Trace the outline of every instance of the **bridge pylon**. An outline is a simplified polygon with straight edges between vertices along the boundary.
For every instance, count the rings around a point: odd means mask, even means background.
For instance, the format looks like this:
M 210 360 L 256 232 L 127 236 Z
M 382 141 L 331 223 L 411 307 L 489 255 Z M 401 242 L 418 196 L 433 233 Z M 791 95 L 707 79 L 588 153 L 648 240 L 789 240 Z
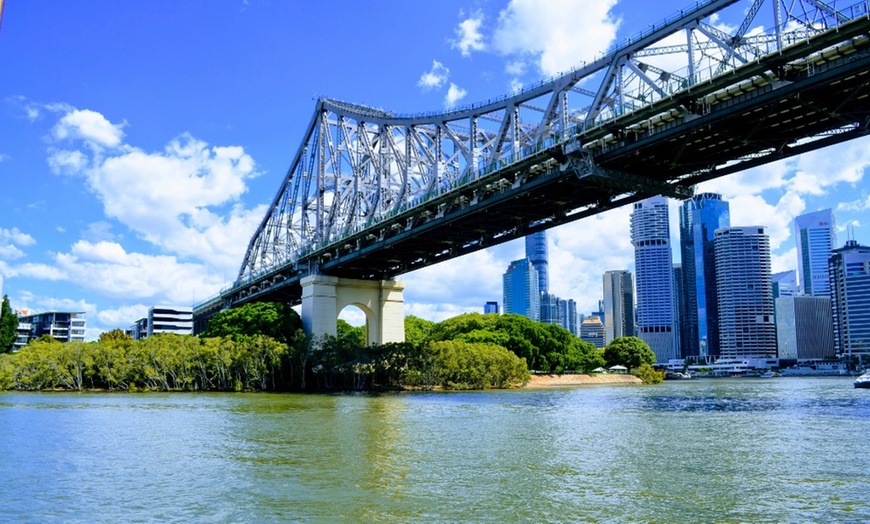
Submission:
M 404 283 L 394 280 L 367 280 L 344 278 L 315 274 L 301 279 L 302 293 L 301 317 L 306 333 L 317 336 L 327 335 L 336 336 L 336 325 L 339 313 L 347 306 L 354 305 L 363 311 L 366 317 L 367 344 L 395 342 L 405 342 L 403 297 Z

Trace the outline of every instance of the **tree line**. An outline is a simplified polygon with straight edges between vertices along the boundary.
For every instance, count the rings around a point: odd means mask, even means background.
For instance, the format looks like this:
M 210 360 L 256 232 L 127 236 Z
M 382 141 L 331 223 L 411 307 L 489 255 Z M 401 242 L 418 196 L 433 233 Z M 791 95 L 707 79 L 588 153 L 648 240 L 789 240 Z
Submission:
M 38 390 L 51 389 L 81 390 L 85 389 L 185 391 L 284 391 L 348 389 L 357 390 L 415 388 L 478 389 L 516 387 L 530 380 L 530 370 L 547 373 L 588 372 L 600 366 L 622 364 L 635 370 L 656 360 L 648 346 L 632 336 L 614 340 L 613 349 L 599 350 L 559 326 L 538 323 L 519 315 L 465 314 L 437 323 L 411 316 L 405 318 L 406 342 L 366 345 L 365 326 L 354 327 L 339 319 L 336 336 L 311 337 L 302 330 L 301 320 L 293 309 L 282 303 L 255 303 L 222 312 L 210 320 L 207 331 L 199 336 L 162 334 L 135 341 L 119 329 L 101 334 L 99 341 L 62 343 L 46 336 L 33 341 L 16 353 L 0 355 L 0 389 Z

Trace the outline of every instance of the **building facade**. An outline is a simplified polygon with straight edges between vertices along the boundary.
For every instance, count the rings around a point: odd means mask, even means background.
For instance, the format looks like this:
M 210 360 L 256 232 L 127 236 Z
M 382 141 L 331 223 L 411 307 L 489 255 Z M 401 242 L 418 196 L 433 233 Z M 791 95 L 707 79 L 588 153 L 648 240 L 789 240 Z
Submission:
M 665 363 L 676 357 L 676 344 L 677 338 L 675 317 L 676 309 L 673 301 L 674 289 L 668 210 L 668 200 L 664 197 L 653 197 L 634 204 L 631 219 L 631 239 L 635 252 L 636 320 L 636 334 L 653 349 L 658 362 Z
M 855 240 L 850 240 L 841 248 L 835 250 L 829 260 L 830 290 L 831 294 L 834 338 L 834 348 L 837 355 L 870 354 L 870 247 L 859 245 Z
M 503 277 L 503 310 L 505 314 L 520 314 L 536 321 L 540 321 L 540 294 L 538 288 L 539 281 L 537 272 L 528 258 L 512 261 Z
M 625 336 L 634 336 L 635 332 L 634 325 L 635 316 L 634 309 L 634 289 L 631 272 L 627 270 L 613 270 L 604 272 L 603 281 L 603 306 L 605 334 L 603 344 L 608 345 L 614 339 Z
M 828 261 L 836 245 L 836 229 L 834 216 L 831 209 L 826 209 L 798 216 L 794 219 L 795 241 L 798 258 L 798 282 L 801 294 L 815 296 L 830 296 L 830 285 L 828 273 Z
M 19 323 L 18 334 L 13 350 L 18 350 L 30 341 L 46 335 L 52 337 L 61 342 L 84 342 L 86 329 L 86 312 L 46 312 L 32 315 L 28 312 L 20 312 L 18 316 Z
M 484 306 L 484 314 L 499 314 L 499 303 L 495 301 L 487 301 Z
M 532 234 L 525 237 L 525 251 L 526 257 L 532 264 L 537 272 L 538 278 L 538 289 L 540 294 L 549 293 L 548 262 L 548 247 L 546 231 L 540 231 Z
M 193 307 L 161 305 L 149 308 L 147 317 L 140 319 L 130 327 L 128 331 L 133 339 L 140 340 L 156 334 L 171 333 L 179 335 L 193 335 Z
M 831 300 L 827 297 L 799 296 L 786 296 L 775 299 L 777 338 L 777 356 L 781 359 L 812 360 L 835 356 L 834 345 L 833 322 L 831 311 Z
M 777 348 L 771 273 L 771 260 L 769 240 L 764 228 L 759 226 L 721 228 L 715 232 L 715 254 L 717 281 L 720 339 L 719 358 L 724 359 L 743 359 L 776 358 Z
M 592 344 L 597 348 L 601 348 L 605 347 L 605 328 L 598 316 L 591 316 L 584 319 L 580 327 L 580 337 L 584 342 L 588 342 Z
M 684 310 L 686 316 L 680 318 L 683 337 L 681 343 L 683 350 L 683 357 L 717 358 L 719 330 L 718 325 L 716 272 L 714 242 L 716 229 L 730 227 L 730 206 L 718 193 L 701 193 L 683 202 L 680 208 L 680 241 L 682 272 L 682 290 L 685 302 Z
M 787 297 L 796 296 L 798 293 L 796 270 L 788 270 L 790 271 L 781 272 L 772 274 L 773 294 L 775 299 L 783 297 Z

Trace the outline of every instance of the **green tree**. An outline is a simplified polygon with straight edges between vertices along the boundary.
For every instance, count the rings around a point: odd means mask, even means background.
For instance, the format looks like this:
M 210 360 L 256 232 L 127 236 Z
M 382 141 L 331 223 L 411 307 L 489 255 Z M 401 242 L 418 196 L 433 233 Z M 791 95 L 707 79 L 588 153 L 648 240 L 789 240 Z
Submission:
M 12 349 L 17 336 L 18 319 L 11 309 L 8 298 L 5 294 L 2 300 L 2 306 L 0 306 L 0 353 L 9 353 Z
M 664 379 L 665 373 L 662 371 L 657 371 L 648 363 L 644 362 L 632 373 L 640 379 L 644 384 L 656 384 L 661 383 Z
M 433 342 L 430 347 L 435 356 L 435 366 L 438 371 L 438 380 L 443 387 L 453 389 L 472 389 L 507 388 L 527 381 L 530 376 L 525 361 L 503 347 L 496 345 L 481 343 L 470 343 L 457 340 Z
M 127 333 L 119 328 L 116 328 L 110 331 L 102 332 L 99 336 L 99 341 L 120 340 L 133 340 L 132 336 Z
M 345 339 L 347 343 L 359 345 L 359 347 L 363 347 L 367 345 L 367 339 L 366 326 L 353 326 L 344 320 L 342 319 L 338 319 L 336 329 L 338 339 Z
M 404 320 L 405 334 L 405 341 L 415 345 L 420 345 L 429 339 L 430 334 L 436 323 L 411 315 L 407 315 Z
M 630 369 L 636 369 L 645 363 L 651 366 L 656 362 L 656 356 L 647 343 L 636 337 L 630 336 L 616 338 L 608 344 L 604 351 L 604 358 L 608 366 L 621 365 L 628 367 Z
M 220 312 L 209 320 L 207 329 L 201 336 L 205 338 L 228 336 L 234 337 L 263 335 L 268 336 L 282 343 L 291 344 L 298 330 L 302 329 L 301 318 L 288 304 L 276 302 L 253 302 L 231 309 Z

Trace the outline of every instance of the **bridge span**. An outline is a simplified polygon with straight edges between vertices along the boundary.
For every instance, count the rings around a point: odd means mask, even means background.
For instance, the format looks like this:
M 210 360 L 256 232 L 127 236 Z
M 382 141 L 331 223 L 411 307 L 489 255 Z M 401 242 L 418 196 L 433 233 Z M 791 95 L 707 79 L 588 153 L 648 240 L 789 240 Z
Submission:
M 513 94 L 444 113 L 404 115 L 331 99 L 319 99 L 303 140 L 264 219 L 251 240 L 235 284 L 194 308 L 198 326 L 222 309 L 257 300 L 303 301 L 302 280 L 322 277 L 389 282 L 398 275 L 658 194 L 679 198 L 691 197 L 694 184 L 869 134 L 870 103 L 870 20 L 868 2 L 805 0 L 707 0 L 651 26 L 647 31 L 623 42 L 595 60 Z M 712 16 L 733 8 L 746 9 L 743 23 L 729 34 L 709 22 Z

